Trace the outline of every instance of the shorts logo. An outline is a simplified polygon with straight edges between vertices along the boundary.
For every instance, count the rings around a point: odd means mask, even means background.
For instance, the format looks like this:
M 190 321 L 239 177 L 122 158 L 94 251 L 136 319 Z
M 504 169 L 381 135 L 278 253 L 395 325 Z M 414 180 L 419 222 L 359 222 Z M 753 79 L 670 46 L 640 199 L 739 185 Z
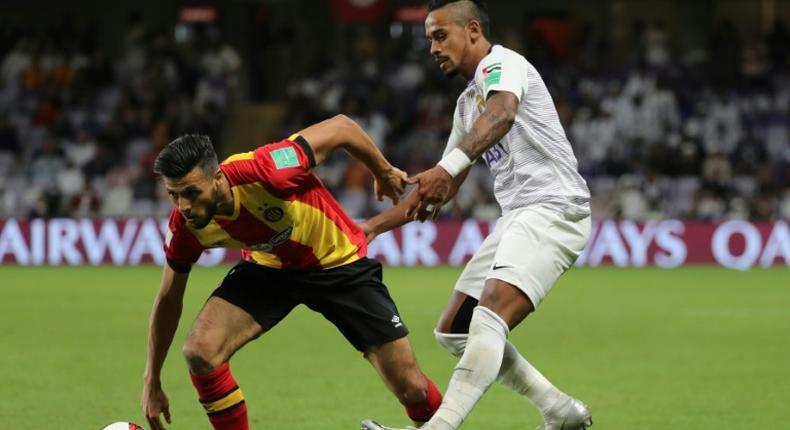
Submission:
M 267 221 L 272 222 L 276 222 L 282 219 L 284 215 L 283 209 L 276 207 L 272 207 L 264 210 L 264 217 Z
M 403 325 L 399 317 L 400 316 L 394 315 L 391 321 L 394 325 L 395 328 L 401 327 Z

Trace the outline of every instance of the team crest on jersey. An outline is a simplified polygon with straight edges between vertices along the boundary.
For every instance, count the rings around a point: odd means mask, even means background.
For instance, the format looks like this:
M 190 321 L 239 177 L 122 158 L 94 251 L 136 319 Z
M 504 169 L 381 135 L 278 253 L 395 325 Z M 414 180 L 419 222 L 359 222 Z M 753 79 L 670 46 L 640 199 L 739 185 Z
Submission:
M 266 220 L 270 222 L 275 222 L 279 221 L 283 218 L 284 214 L 284 209 L 277 207 L 271 207 L 264 211 L 263 215 Z
M 478 94 L 478 95 L 475 96 L 475 100 L 478 108 L 478 110 L 481 114 L 485 109 L 485 101 L 482 96 Z

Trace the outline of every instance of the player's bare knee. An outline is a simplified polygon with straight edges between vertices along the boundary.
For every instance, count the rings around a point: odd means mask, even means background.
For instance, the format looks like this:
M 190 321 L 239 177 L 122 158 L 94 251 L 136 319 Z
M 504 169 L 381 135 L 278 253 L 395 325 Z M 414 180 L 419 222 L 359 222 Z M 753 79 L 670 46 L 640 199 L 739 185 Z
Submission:
M 492 311 L 501 317 L 512 328 L 519 324 L 524 318 L 535 310 L 535 308 L 531 300 L 524 291 L 513 285 L 497 279 L 489 279 L 481 295 L 479 305 Z
M 182 349 L 182 352 L 187 362 L 189 368 L 192 373 L 199 374 L 208 374 L 221 364 L 222 361 L 218 354 L 214 352 L 206 343 L 196 339 L 188 339 Z

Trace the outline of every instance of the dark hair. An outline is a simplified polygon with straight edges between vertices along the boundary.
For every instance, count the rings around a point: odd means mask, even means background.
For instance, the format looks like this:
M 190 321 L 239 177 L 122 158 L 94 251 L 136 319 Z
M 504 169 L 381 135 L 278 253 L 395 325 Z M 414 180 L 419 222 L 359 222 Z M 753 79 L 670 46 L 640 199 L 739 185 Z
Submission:
M 490 18 L 487 9 L 486 1 L 480 0 L 430 0 L 427 7 L 429 12 L 439 9 L 449 4 L 456 3 L 462 1 L 468 1 L 474 5 L 474 13 L 475 15 L 473 19 L 479 21 L 483 34 L 488 39 L 490 39 Z M 462 25 L 466 25 L 465 21 Z
M 191 134 L 187 134 L 179 137 L 168 144 L 161 150 L 154 163 L 154 172 L 168 178 L 181 178 L 198 166 L 206 172 L 210 174 L 218 163 L 216 154 L 212 143 L 209 137 L 204 135 Z

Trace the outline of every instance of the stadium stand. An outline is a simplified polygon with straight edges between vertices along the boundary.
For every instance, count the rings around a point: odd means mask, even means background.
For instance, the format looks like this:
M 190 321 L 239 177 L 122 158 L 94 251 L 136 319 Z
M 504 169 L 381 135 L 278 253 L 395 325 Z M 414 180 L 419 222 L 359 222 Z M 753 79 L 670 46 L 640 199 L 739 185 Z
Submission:
M 711 32 L 706 50 L 683 52 L 669 45 L 667 32 L 661 24 L 644 25 L 633 31 L 637 45 L 625 63 L 612 62 L 605 43 L 590 29 L 573 58 L 554 55 L 550 46 L 536 34 L 499 33 L 498 40 L 526 54 L 542 73 L 553 94 L 564 125 L 592 191 L 595 218 L 650 219 L 676 218 L 708 220 L 740 219 L 763 220 L 790 219 L 790 68 L 789 64 L 790 34 L 782 20 L 767 34 L 742 38 L 734 27 L 725 22 Z M 220 143 L 242 66 L 240 56 L 213 29 L 191 43 L 177 42 L 172 33 L 151 31 L 133 14 L 127 23 L 122 49 L 112 57 L 96 48 L 96 31 L 52 28 L 41 36 L 23 31 L 4 31 L 0 47 L 0 217 L 110 216 L 133 217 L 165 214 L 169 205 L 150 170 L 153 155 L 172 138 L 185 131 L 206 133 Z M 315 57 L 288 83 L 281 137 L 332 114 L 345 113 L 360 123 L 396 165 L 414 174 L 436 162 L 448 134 L 454 99 L 464 83 L 442 78 L 423 45 L 398 43 L 396 38 L 380 38 L 363 26 L 347 35 L 349 50 Z M 319 168 L 318 172 L 351 215 L 364 218 L 385 208 L 370 195 L 371 179 L 362 166 L 337 156 Z M 490 192 L 490 178 L 484 166 L 477 165 L 455 201 L 441 215 L 446 218 L 494 219 L 500 211 Z
M 788 61 L 790 37 L 783 22 L 777 20 L 772 33 L 742 41 L 733 26 L 724 23 L 711 34 L 706 52 L 687 52 L 683 58 L 673 58 L 662 25 L 647 26 L 634 37 L 642 41 L 627 64 L 610 64 L 603 44 L 587 42 L 575 63 L 552 58 L 549 47 L 537 37 L 523 41 L 505 36 L 505 45 L 520 48 L 541 72 L 551 90 L 584 175 L 592 190 L 595 219 L 618 218 L 639 220 L 673 218 L 709 220 L 738 219 L 769 220 L 790 218 L 790 79 Z M 443 80 L 429 55 L 407 47 L 389 58 L 379 58 L 373 53 L 394 51 L 363 31 L 353 35 L 355 49 L 350 55 L 312 69 L 320 71 L 290 84 L 290 109 L 284 131 L 336 113 L 347 113 L 363 125 L 395 163 L 413 173 L 433 164 L 443 149 L 455 100 L 449 95 L 461 92 L 456 83 Z M 322 174 L 349 212 L 362 218 L 382 209 L 363 188 L 358 165 L 345 158 L 329 165 Z M 490 179 L 484 166 L 478 164 L 454 203 L 444 213 L 445 217 L 489 219 L 498 217 L 498 207 L 490 196 Z
M 240 62 L 239 56 L 220 37 L 218 32 L 208 32 L 191 43 L 177 43 L 170 32 L 157 32 L 147 29 L 138 15 L 131 14 L 124 33 L 123 48 L 112 58 L 96 48 L 97 33 L 92 29 L 50 28 L 41 35 L 25 28 L 3 31 L 0 98 L 0 193 L 0 217 L 83 217 L 104 216 L 133 217 L 166 214 L 170 206 L 151 171 L 154 158 L 161 148 L 175 136 L 187 131 L 207 134 L 217 140 L 221 133 Z

